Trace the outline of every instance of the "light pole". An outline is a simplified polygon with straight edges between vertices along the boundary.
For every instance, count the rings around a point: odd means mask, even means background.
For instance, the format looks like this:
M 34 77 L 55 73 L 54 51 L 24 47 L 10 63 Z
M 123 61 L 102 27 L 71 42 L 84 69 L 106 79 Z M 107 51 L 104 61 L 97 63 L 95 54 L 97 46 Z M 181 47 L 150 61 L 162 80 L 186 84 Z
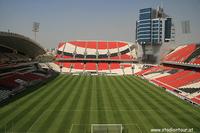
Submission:
M 40 23 L 36 22 L 33 22 L 33 24 L 32 31 L 34 32 L 35 38 L 35 42 L 36 40 L 36 32 L 39 32 L 39 27 Z

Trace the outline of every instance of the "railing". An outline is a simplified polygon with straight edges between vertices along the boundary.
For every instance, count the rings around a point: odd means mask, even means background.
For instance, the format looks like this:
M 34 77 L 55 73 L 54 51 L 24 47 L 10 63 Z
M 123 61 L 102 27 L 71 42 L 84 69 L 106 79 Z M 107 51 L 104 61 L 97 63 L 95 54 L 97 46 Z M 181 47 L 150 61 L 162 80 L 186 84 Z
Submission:
M 169 61 L 165 61 L 160 64 L 167 64 L 171 65 L 182 66 L 196 68 L 200 68 L 200 64 L 191 63 L 179 62 Z
M 59 62 L 85 62 L 83 63 L 89 62 L 93 62 L 98 63 L 99 62 L 114 63 L 138 63 L 138 61 L 137 60 L 127 59 L 98 59 L 94 58 L 96 59 L 92 59 L 78 58 L 77 59 L 71 58 L 66 58 L 68 59 L 62 58 L 58 58 L 54 61 Z

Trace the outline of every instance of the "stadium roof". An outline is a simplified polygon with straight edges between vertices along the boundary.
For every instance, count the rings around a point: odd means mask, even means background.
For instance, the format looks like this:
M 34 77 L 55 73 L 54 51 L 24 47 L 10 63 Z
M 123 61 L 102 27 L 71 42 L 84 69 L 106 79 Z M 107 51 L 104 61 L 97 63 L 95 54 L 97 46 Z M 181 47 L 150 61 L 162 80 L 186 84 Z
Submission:
M 34 58 L 39 55 L 44 54 L 45 52 L 44 48 L 39 45 L 38 43 L 31 39 L 22 35 L 14 33 L 8 32 L 0 32 L 0 45 L 13 49 L 14 49 L 32 58 Z

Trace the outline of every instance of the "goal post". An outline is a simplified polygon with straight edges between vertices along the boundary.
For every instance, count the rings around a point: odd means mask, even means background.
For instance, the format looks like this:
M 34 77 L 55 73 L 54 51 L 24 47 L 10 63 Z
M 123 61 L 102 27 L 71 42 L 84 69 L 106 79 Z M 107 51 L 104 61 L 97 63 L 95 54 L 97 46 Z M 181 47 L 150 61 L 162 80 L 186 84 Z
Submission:
M 91 133 L 122 133 L 123 129 L 123 128 L 122 124 L 91 124 Z

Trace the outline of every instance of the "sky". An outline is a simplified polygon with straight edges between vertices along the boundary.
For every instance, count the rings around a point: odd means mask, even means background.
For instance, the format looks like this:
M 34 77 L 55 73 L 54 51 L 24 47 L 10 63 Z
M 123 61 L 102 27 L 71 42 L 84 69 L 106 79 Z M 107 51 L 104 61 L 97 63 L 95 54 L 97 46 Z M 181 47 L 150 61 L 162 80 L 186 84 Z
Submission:
M 18 33 L 34 39 L 34 34 L 32 31 L 33 22 L 39 22 L 40 24 L 39 32 L 37 34 L 37 42 L 45 48 L 53 48 L 57 47 L 58 43 L 62 41 L 81 40 L 111 40 L 122 41 L 135 42 L 135 23 L 139 16 L 139 9 L 144 8 L 151 7 L 155 8 L 162 3 L 164 10 L 168 15 L 172 17 L 175 25 L 176 31 L 176 45 L 178 45 L 195 42 L 200 42 L 200 19 L 199 15 L 200 11 L 200 0 L 0 0 L 0 31 L 8 31 Z M 191 33 L 189 34 L 183 34 L 181 28 L 181 22 L 189 19 L 190 23 Z

